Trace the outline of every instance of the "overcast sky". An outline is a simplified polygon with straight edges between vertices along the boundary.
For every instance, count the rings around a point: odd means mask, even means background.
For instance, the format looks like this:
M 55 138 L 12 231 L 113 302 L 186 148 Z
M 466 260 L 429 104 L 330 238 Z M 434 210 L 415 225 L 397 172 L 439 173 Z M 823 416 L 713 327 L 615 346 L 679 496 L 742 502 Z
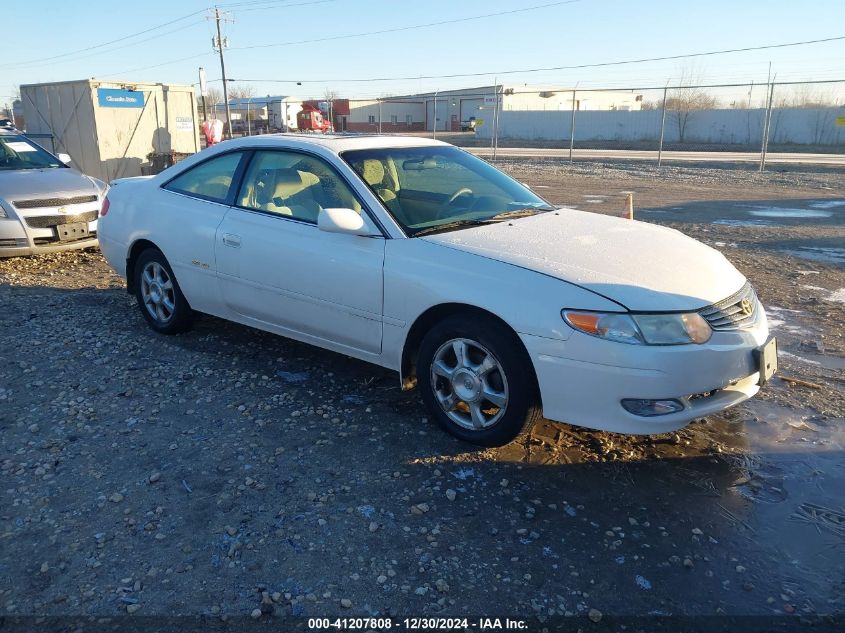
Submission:
M 590 87 L 659 86 L 678 81 L 684 71 L 707 83 L 765 82 L 770 61 L 778 80 L 793 81 L 845 78 L 845 41 L 703 57 L 592 68 L 505 74 L 505 71 L 592 64 L 820 39 L 845 35 L 845 0 L 709 0 L 697 3 L 684 0 L 581 0 L 565 3 L 543 0 L 235 0 L 219 4 L 231 21 L 222 26 L 230 48 L 225 52 L 229 78 L 262 80 L 252 83 L 258 95 L 318 96 L 331 89 L 343 96 L 361 97 L 490 84 L 495 76 L 507 85 L 536 84 Z M 199 66 L 205 66 L 209 79 L 220 79 L 219 61 L 210 44 L 215 29 L 202 0 L 140 0 L 130 3 L 107 0 L 32 0 L 4 3 L 3 49 L 0 58 L 0 103 L 9 99 L 16 84 L 95 78 L 137 82 L 195 83 Z M 477 17 L 463 21 L 317 42 L 303 42 Z M 482 76 L 458 78 L 419 78 L 464 73 L 488 73 Z M 406 79 L 379 82 L 372 79 L 400 77 Z M 508 14 L 478 17 L 517 10 Z

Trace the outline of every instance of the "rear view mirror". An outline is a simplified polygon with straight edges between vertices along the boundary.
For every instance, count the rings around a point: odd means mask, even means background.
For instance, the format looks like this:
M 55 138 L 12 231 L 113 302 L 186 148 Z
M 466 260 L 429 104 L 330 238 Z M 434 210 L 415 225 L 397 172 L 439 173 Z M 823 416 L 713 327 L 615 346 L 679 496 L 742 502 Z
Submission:
M 65 153 L 58 153 L 57 157 L 63 164 L 68 165 L 72 162 L 72 160 L 69 154 Z
M 320 210 L 317 220 L 318 229 L 328 232 L 347 234 L 368 237 L 381 235 L 378 231 L 371 226 L 364 214 L 349 208 L 329 208 Z
M 412 171 L 430 169 L 436 168 L 438 166 L 435 158 L 427 158 L 423 159 L 410 159 L 403 162 L 403 169 L 407 171 Z

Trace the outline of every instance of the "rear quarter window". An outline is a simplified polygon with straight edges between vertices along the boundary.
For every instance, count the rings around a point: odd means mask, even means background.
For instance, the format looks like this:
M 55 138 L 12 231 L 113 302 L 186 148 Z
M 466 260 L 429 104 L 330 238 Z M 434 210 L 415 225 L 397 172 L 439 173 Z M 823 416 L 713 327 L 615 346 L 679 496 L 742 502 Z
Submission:
M 206 161 L 186 171 L 168 182 L 163 188 L 172 191 L 208 200 L 224 203 L 228 199 L 236 171 L 242 157 L 242 152 L 233 152 Z

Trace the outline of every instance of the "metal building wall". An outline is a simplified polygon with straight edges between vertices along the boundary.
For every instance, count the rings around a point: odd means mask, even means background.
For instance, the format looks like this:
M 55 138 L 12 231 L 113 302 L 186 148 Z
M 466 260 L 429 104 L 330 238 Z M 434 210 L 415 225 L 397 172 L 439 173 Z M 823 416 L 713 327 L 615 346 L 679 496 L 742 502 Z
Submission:
M 81 81 L 21 86 L 28 132 L 53 135 L 53 151 L 69 153 L 76 167 L 84 173 L 109 181 L 118 178 L 142 175 L 142 165 L 148 163 L 150 154 L 159 153 L 193 154 L 201 150 L 194 95 L 193 86 L 107 82 L 86 80 Z M 139 107 L 100 104 L 98 97 L 99 89 L 128 90 L 135 95 L 143 95 L 143 105 Z
M 95 132 L 94 113 L 92 97 L 92 88 L 89 81 L 73 81 L 48 84 L 24 85 L 20 87 L 27 133 L 52 136 L 52 141 L 48 142 L 41 138 L 34 139 L 55 153 L 67 153 L 72 157 L 75 167 L 84 173 L 97 176 L 100 171 L 100 157 Z

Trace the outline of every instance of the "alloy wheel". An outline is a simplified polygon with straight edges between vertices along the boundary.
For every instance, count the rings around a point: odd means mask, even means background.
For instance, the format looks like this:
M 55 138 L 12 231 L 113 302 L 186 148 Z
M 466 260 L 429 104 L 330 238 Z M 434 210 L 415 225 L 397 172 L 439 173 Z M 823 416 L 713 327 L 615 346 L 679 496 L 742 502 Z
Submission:
M 164 324 L 172 319 L 176 308 L 175 288 L 172 279 L 165 268 L 159 262 L 151 261 L 143 269 L 141 277 L 141 295 L 144 306 L 150 315 L 158 322 Z
M 508 403 L 508 383 L 502 366 L 493 354 L 478 342 L 465 338 L 456 338 L 445 342 L 436 351 L 431 366 L 431 384 L 437 401 L 446 415 L 459 426 L 471 430 L 487 429 L 497 423 L 504 414 Z

